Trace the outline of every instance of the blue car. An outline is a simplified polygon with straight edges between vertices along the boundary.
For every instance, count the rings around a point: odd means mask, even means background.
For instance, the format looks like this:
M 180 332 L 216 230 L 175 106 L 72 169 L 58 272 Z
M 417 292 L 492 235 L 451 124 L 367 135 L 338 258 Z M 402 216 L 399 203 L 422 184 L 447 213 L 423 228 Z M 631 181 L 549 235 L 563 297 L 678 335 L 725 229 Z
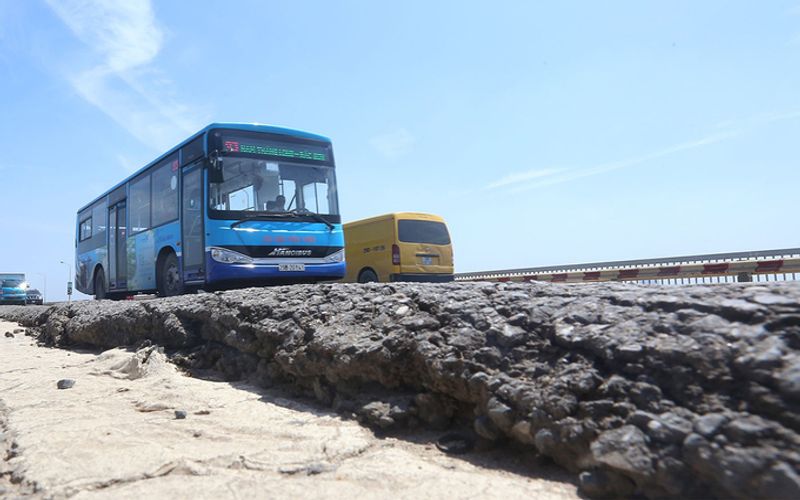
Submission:
M 15 304 L 22 305 L 26 305 L 27 301 L 27 296 L 26 285 L 24 281 L 15 279 L 4 279 L 0 285 L 0 304 L 5 305 Z

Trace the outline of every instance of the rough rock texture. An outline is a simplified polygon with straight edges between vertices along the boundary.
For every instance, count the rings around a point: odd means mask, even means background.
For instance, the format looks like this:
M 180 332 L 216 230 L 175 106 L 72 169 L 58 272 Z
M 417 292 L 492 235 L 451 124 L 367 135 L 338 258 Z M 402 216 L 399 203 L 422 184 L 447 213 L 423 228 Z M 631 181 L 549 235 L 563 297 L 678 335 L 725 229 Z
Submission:
M 471 283 L 439 285 L 396 284 L 295 286 L 233 291 L 140 302 L 85 302 L 48 308 L 0 307 L 0 316 L 40 329 L 40 340 L 57 345 L 83 344 L 110 347 L 147 341 L 183 351 L 172 359 L 191 367 L 216 368 L 232 379 L 248 377 L 264 385 L 290 383 L 337 410 L 351 413 L 378 428 L 421 424 L 444 428 L 459 419 L 470 418 L 474 431 L 485 440 L 512 440 L 534 449 L 578 473 L 584 491 L 589 495 L 706 496 L 745 498 L 800 498 L 800 285 L 793 283 L 673 287 L 602 284 L 587 286 Z

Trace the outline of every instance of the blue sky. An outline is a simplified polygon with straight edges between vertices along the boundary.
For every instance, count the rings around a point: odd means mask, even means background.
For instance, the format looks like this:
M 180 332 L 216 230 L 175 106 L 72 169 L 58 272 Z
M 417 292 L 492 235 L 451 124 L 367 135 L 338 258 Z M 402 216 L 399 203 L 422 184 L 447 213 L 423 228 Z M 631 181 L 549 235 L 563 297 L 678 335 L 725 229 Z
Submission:
M 59 260 L 74 261 L 74 216 L 76 209 L 192 133 L 213 121 L 263 122 L 308 130 L 332 137 L 338 165 L 340 205 L 345 221 L 392 211 L 436 212 L 448 219 L 455 247 L 457 272 L 798 246 L 797 200 L 800 177 L 800 2 L 534 2 L 206 1 L 197 3 L 99 0 L 31 1 L 0 0 L 0 178 L 5 210 L 0 219 L 0 271 L 25 271 L 36 286 L 48 278 L 48 299 L 63 298 L 67 269 Z

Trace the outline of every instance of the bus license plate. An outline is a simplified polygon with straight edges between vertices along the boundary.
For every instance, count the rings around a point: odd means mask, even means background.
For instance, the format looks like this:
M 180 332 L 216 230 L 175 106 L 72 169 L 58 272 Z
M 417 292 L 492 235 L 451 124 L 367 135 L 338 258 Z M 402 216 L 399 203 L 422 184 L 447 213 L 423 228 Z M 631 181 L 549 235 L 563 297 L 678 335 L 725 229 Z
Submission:
M 285 264 L 278 264 L 278 270 L 282 272 L 300 272 L 305 271 L 305 264 L 299 263 L 289 263 Z
M 422 264 L 425 265 L 432 265 L 433 263 L 433 258 L 429 256 L 423 256 L 422 259 Z

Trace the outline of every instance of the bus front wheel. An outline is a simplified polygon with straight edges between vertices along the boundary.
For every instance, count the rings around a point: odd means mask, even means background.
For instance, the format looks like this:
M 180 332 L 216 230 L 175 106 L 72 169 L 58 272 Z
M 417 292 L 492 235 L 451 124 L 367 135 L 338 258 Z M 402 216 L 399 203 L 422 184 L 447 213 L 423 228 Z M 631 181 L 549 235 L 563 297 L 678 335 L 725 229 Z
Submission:
M 370 269 L 365 269 L 359 274 L 358 278 L 358 282 L 360 283 L 379 282 L 378 277 L 375 272 Z
M 171 253 L 164 258 L 159 275 L 159 280 L 158 287 L 161 296 L 175 296 L 184 293 L 184 288 L 180 273 L 177 256 L 173 253 Z
M 104 272 L 102 268 L 100 268 L 95 275 L 94 289 L 95 293 L 95 300 L 102 300 L 106 299 L 107 294 L 106 289 Z

